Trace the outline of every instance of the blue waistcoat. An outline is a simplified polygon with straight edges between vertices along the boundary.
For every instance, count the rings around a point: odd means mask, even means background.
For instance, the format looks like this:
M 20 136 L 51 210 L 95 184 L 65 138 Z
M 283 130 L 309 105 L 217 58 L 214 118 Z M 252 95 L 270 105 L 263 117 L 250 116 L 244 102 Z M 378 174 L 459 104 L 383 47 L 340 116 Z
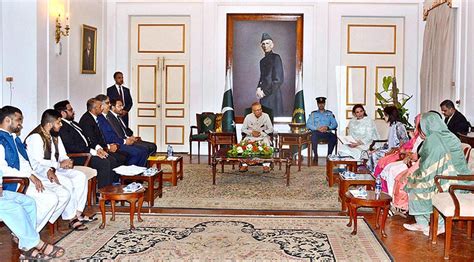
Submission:
M 0 144 L 3 145 L 5 152 L 5 159 L 9 167 L 16 168 L 18 171 L 20 168 L 20 162 L 18 154 L 19 153 L 28 161 L 28 156 L 24 145 L 18 136 L 16 137 L 14 142 L 13 137 L 10 133 L 0 130 Z M 3 190 L 16 191 L 17 184 L 3 184 Z

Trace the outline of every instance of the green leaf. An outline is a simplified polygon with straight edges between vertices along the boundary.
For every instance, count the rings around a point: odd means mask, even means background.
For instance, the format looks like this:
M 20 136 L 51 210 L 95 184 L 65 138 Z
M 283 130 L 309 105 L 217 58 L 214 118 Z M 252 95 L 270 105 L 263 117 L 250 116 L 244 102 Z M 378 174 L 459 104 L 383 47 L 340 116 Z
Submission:
M 387 103 L 388 101 L 379 93 L 375 93 L 375 95 L 379 102 L 383 103 Z

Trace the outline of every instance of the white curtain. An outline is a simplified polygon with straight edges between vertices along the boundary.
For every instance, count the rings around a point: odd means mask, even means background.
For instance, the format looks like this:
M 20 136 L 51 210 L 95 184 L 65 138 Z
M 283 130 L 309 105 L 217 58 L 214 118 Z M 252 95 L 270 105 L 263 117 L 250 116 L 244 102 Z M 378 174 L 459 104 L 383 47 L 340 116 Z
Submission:
M 454 28 L 455 18 L 452 9 L 447 4 L 443 4 L 430 11 L 426 21 L 423 43 L 423 51 L 420 75 L 421 93 L 421 111 L 424 112 L 431 110 L 439 110 L 439 105 L 443 100 L 448 99 L 454 100 L 455 93 L 455 89 L 452 85 L 454 78 L 453 67 L 454 69 Z

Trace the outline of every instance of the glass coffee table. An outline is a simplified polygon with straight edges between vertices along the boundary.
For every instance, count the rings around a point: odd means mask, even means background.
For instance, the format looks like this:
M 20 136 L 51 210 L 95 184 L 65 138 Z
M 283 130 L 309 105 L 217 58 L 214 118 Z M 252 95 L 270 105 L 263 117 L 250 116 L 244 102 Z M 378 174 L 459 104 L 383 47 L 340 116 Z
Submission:
M 232 157 L 227 155 L 228 148 L 222 148 L 213 155 L 211 164 L 212 168 L 213 180 L 213 185 L 215 185 L 216 181 L 217 165 L 220 164 L 221 166 L 221 172 L 224 172 L 224 165 L 233 165 L 246 164 L 250 166 L 257 165 L 265 163 L 276 164 L 280 164 L 284 163 L 285 165 L 286 186 L 289 186 L 290 178 L 290 168 L 292 164 L 291 158 L 285 158 L 281 157 L 279 152 L 274 152 L 273 155 L 267 156 L 238 157 Z

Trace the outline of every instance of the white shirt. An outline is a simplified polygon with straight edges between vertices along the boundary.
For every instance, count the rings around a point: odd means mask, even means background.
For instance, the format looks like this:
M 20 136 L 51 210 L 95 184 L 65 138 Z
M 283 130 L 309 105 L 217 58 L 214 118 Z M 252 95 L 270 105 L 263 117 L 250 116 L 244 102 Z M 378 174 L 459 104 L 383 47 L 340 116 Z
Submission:
M 55 157 L 56 150 L 52 140 L 51 141 L 51 160 L 44 159 L 44 144 L 42 139 L 39 134 L 32 134 L 26 139 L 26 143 L 28 147 L 28 155 L 32 167 L 37 173 L 42 174 L 46 174 L 48 170 L 52 167 L 56 169 L 60 169 L 60 162 L 64 160 L 69 159 L 62 141 L 60 137 L 58 137 L 58 144 L 59 156 L 57 161 Z
M 5 159 L 5 150 L 4 146 L 0 144 L 0 170 L 3 174 L 3 176 L 20 177 L 29 177 L 33 174 L 35 174 L 35 173 L 32 169 L 29 162 L 19 153 L 17 148 L 15 147 L 16 150 L 18 155 L 20 164 L 20 168 L 19 170 L 15 168 L 11 167 L 8 166 L 8 164 Z M 17 137 L 16 134 L 11 134 L 16 145 L 15 138 Z M 1 129 L 0 129 L 8 133 L 10 133 L 8 131 Z
M 124 96 L 123 87 L 119 85 L 115 84 L 117 91 L 120 96 L 121 93 L 121 99 L 124 106 L 125 106 Z

